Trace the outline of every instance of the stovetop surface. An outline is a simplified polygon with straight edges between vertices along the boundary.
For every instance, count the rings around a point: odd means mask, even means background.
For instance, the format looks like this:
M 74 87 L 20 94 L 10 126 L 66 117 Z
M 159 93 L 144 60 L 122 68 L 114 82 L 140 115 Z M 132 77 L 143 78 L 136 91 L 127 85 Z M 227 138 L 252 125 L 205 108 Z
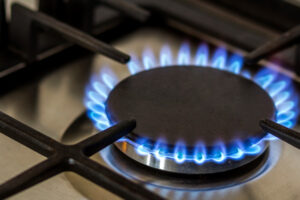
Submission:
M 91 75 L 99 72 L 102 66 L 109 65 L 121 80 L 129 75 L 129 73 L 126 66 L 107 59 L 102 56 L 94 55 L 85 55 L 81 57 L 74 57 L 72 62 L 52 67 L 58 68 L 40 77 L 36 77 L 31 81 L 14 89 L 0 97 L 0 110 L 57 140 L 61 141 L 64 133 L 71 123 L 85 110 L 83 102 L 85 87 Z M 195 191 L 175 190 L 157 187 L 150 184 L 147 187 L 170 199 L 222 199 L 241 200 L 260 199 L 269 200 L 279 199 L 281 200 L 300 199 L 300 194 L 298 182 L 300 178 L 300 174 L 298 168 L 300 161 L 297 149 L 289 145 L 277 141 L 272 142 L 270 156 L 267 164 L 275 166 L 270 166 L 268 171 L 260 176 L 246 183 L 227 188 L 207 191 Z M 80 193 L 69 181 L 70 177 L 78 179 L 77 183 L 89 182 L 75 175 L 65 174 L 61 174 L 14 196 L 10 199 L 79 199 L 96 199 L 95 194 L 100 194 L 102 199 L 117 199 L 120 198 L 90 183 L 84 186 L 80 184 L 74 186 L 83 188 Z M 148 46 L 153 49 L 157 55 L 163 44 L 169 44 L 175 54 L 178 50 L 181 43 L 187 38 L 176 33 L 156 28 L 143 28 L 114 42 L 114 46 L 125 52 L 133 52 L 140 56 L 144 48 Z M 46 158 L 39 155 L 5 136 L 0 133 L 0 150 L 3 152 L 0 160 L 0 180 L 5 181 Z M 98 154 L 92 157 L 106 166 L 106 164 Z M 74 140 L 81 138 L 76 135 Z

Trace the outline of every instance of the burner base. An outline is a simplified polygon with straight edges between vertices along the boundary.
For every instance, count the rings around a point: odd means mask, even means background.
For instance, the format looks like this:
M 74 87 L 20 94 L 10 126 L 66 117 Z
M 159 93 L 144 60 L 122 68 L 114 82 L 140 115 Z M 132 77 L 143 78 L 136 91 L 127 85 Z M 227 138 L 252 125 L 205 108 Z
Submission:
M 178 163 L 173 159 L 168 158 L 164 158 L 158 159 L 154 155 L 149 153 L 148 155 L 142 156 L 138 154 L 134 146 L 127 142 L 119 142 L 114 144 L 117 148 L 119 150 L 127 156 L 136 161 L 149 167 L 164 171 L 169 172 L 184 174 L 211 174 L 224 172 L 235 169 L 239 168 L 242 166 L 254 161 L 256 159 L 268 149 L 269 143 L 262 142 L 260 145 L 262 149 L 260 153 L 255 155 L 248 155 L 244 157 L 244 158 L 240 160 L 236 160 L 228 159 L 222 163 L 217 163 L 212 161 L 208 161 L 204 163 L 198 164 L 193 160 L 189 161 L 186 161 L 182 163 Z

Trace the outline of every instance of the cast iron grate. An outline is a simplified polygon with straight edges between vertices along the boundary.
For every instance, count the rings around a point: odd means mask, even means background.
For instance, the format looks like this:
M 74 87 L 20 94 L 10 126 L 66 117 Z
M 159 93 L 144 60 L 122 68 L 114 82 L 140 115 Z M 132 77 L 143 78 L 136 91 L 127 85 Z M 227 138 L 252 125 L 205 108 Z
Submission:
M 162 198 L 148 190 L 139 184 L 135 183 L 112 171 L 92 160 L 87 158 L 99 151 L 125 135 L 135 128 L 135 120 L 121 122 L 114 126 L 98 134 L 96 134 L 74 145 L 64 145 L 16 120 L 9 116 L 1 112 L 0 113 L 0 131 L 9 137 L 21 143 L 31 149 L 48 158 L 47 159 L 9 180 L 0 186 L 0 199 L 6 198 L 65 171 L 72 171 L 82 176 L 100 186 L 126 199 L 162 199 Z
M 21 143 L 39 153 L 47 157 L 47 159 L 1 185 L 0 186 L 0 199 L 8 197 L 43 181 L 64 171 L 72 171 L 80 175 L 122 197 L 128 199 L 162 199 L 160 197 L 141 186 L 106 168 L 88 158 L 88 157 L 114 142 L 128 133 L 135 127 L 135 121 L 127 121 L 119 123 L 115 126 L 74 145 L 64 145 L 27 126 L 5 114 L 0 111 L 0 131 L 9 137 Z M 223 16 L 213 15 L 205 10 L 205 3 L 190 1 L 185 3 L 173 0 L 143 0 L 143 5 L 154 15 L 168 17 L 178 22 L 183 23 L 198 30 L 204 30 L 221 39 L 227 40 L 242 47 L 248 47 L 244 40 L 239 40 L 239 37 L 232 38 L 232 34 L 231 30 L 235 30 L 235 35 L 246 34 L 253 34 L 251 30 L 240 29 L 237 24 L 232 24 L 233 28 L 229 28 L 220 20 Z M 36 21 L 36 26 L 24 27 L 31 30 L 33 35 L 37 34 L 37 28 L 51 31 L 63 35 L 65 39 L 73 42 L 93 51 L 99 52 L 120 62 L 126 62 L 130 57 L 99 41 L 85 33 L 80 32 L 72 26 L 62 22 L 55 17 L 50 17 L 41 12 L 33 12 L 21 6 L 14 6 L 16 10 L 24 14 L 29 22 Z M 300 34 L 300 27 L 297 26 L 276 39 L 247 55 L 245 60 L 252 64 L 272 54 L 299 42 Z M 292 130 L 279 125 L 269 120 L 265 120 L 260 122 L 262 128 L 267 131 L 295 146 L 300 148 L 300 134 Z M 104 3 L 130 17 L 142 22 L 149 18 L 149 12 L 133 4 L 124 4 L 125 1 L 115 0 L 97 1 Z M 0 0 L 0 26 L 1 24 L 0 34 L 1 52 L 10 52 L 7 47 L 7 39 L 8 34 L 4 12 L 4 0 Z M 30 50 L 27 62 L 33 60 L 37 62 L 35 49 Z M 28 39 L 29 43 L 28 47 L 36 48 L 36 41 Z M 87 5 L 87 13 L 91 13 L 88 9 L 93 7 L 90 1 L 84 1 Z M 46 4 L 57 4 L 57 1 L 42 1 Z M 72 33 L 79 33 L 83 35 L 82 40 Z M 10 73 L 3 73 L 6 75 Z

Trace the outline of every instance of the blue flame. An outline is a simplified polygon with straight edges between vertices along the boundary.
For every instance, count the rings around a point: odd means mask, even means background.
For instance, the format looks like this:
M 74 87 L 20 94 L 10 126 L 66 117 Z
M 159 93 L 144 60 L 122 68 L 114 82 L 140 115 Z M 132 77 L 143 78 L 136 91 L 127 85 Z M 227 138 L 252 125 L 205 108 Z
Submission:
M 192 160 L 194 160 L 197 164 L 201 164 L 205 162 L 207 160 L 206 155 L 206 150 L 205 145 L 199 142 L 195 145 L 194 154 Z
M 161 49 L 160 56 L 161 54 L 160 59 L 160 64 L 162 67 L 165 66 L 169 66 L 173 64 L 172 52 L 171 51 L 170 47 L 168 45 L 164 45 Z
M 153 68 L 156 66 L 156 62 L 155 57 L 153 52 L 150 48 L 146 48 L 143 52 L 143 63 L 146 70 Z
M 194 64 L 198 66 L 207 66 L 208 64 L 208 57 L 209 53 L 208 46 L 205 44 L 201 44 L 198 48 L 196 53 L 195 60 Z
M 229 63 L 228 70 L 233 73 L 235 74 L 239 74 L 241 71 L 243 63 L 243 61 L 242 57 L 241 57 L 237 55 L 232 55 L 234 56 L 231 56 Z M 251 75 L 248 76 L 249 77 L 251 77 Z M 243 72 L 246 73 L 248 72 Z M 247 78 L 247 74 L 246 76 Z
M 138 58 L 133 54 L 131 54 L 131 58 L 129 62 L 128 63 L 128 67 L 129 71 L 131 74 L 135 74 L 139 72 L 144 70 L 145 69 L 140 66 L 142 66 L 139 62 Z
M 185 161 L 187 153 L 186 152 L 186 148 L 183 142 L 180 141 L 179 143 L 178 141 L 174 149 L 174 153 L 175 161 L 178 163 L 183 163 Z
M 180 65 L 189 65 L 190 63 L 190 48 L 188 43 L 183 43 L 180 48 L 178 54 L 178 59 L 177 64 Z
M 212 59 L 212 63 L 211 64 L 213 68 L 224 69 L 226 64 L 227 56 L 227 52 L 226 50 L 222 48 L 218 48 L 215 52 Z
M 243 58 L 236 54 L 228 55 L 227 51 L 223 48 L 216 49 L 210 61 L 209 58 L 209 48 L 207 44 L 201 44 L 197 49 L 194 58 L 191 54 L 191 50 L 188 43 L 183 43 L 178 51 L 177 61 L 174 61 L 171 49 L 168 45 L 164 45 L 161 49 L 159 58 L 157 62 L 153 52 L 150 48 L 146 48 L 142 54 L 141 62 L 135 55 L 131 54 L 131 60 L 128 64 L 129 71 L 132 75 L 144 70 L 147 70 L 158 66 L 164 67 L 174 65 L 189 65 L 193 64 L 200 67 L 210 67 L 228 71 L 246 78 L 252 80 L 267 92 L 273 100 L 276 108 L 276 122 L 291 129 L 295 125 L 297 118 L 298 112 L 297 108 L 298 100 L 295 95 L 290 81 L 272 70 L 266 68 L 253 75 L 248 71 L 243 68 Z M 259 140 L 252 138 L 248 142 L 234 141 L 229 147 L 221 142 L 216 143 L 213 147 L 206 147 L 204 143 L 198 141 L 193 149 L 185 145 L 183 141 L 178 141 L 174 148 L 168 147 L 167 143 L 163 138 L 154 143 L 144 138 L 140 138 L 135 141 L 129 139 L 125 137 L 119 140 L 119 142 L 125 142 L 129 143 L 135 147 L 137 154 L 144 156 L 151 154 L 155 156 L 155 158 L 159 160 L 168 158 L 173 160 L 178 163 L 189 162 L 193 162 L 200 165 L 206 162 L 224 163 L 227 159 L 235 160 L 239 160 L 248 155 L 256 155 L 262 152 L 265 146 L 264 142 L 278 139 L 270 134 L 267 134 L 263 139 Z M 88 111 L 88 115 L 98 130 L 104 130 L 113 125 L 108 119 L 105 110 L 105 103 L 109 93 L 119 81 L 119 80 L 108 66 L 102 68 L 99 76 L 92 78 L 86 90 L 84 103 Z

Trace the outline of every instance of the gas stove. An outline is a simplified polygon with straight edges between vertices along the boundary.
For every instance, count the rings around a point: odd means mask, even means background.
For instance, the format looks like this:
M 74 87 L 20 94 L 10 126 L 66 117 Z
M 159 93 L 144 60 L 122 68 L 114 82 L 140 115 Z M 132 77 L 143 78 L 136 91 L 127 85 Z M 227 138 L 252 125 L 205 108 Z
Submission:
M 298 199 L 300 195 L 297 184 L 300 177 L 297 171 L 300 161 L 297 156 L 300 147 L 298 130 L 299 64 L 299 9 L 294 1 L 267 2 L 255 3 L 248 1 L 241 3 L 224 0 L 216 1 L 123 1 L 119 0 L 109 1 L 41 1 L 37 2 L 23 2 L 12 4 L 7 1 L 1 1 L 1 33 L 0 80 L 1 84 L 0 109 L 0 148 L 3 153 L 0 160 L 0 198 L 25 199 L 228 199 Z M 279 14 L 272 17 L 266 14 L 275 10 Z

